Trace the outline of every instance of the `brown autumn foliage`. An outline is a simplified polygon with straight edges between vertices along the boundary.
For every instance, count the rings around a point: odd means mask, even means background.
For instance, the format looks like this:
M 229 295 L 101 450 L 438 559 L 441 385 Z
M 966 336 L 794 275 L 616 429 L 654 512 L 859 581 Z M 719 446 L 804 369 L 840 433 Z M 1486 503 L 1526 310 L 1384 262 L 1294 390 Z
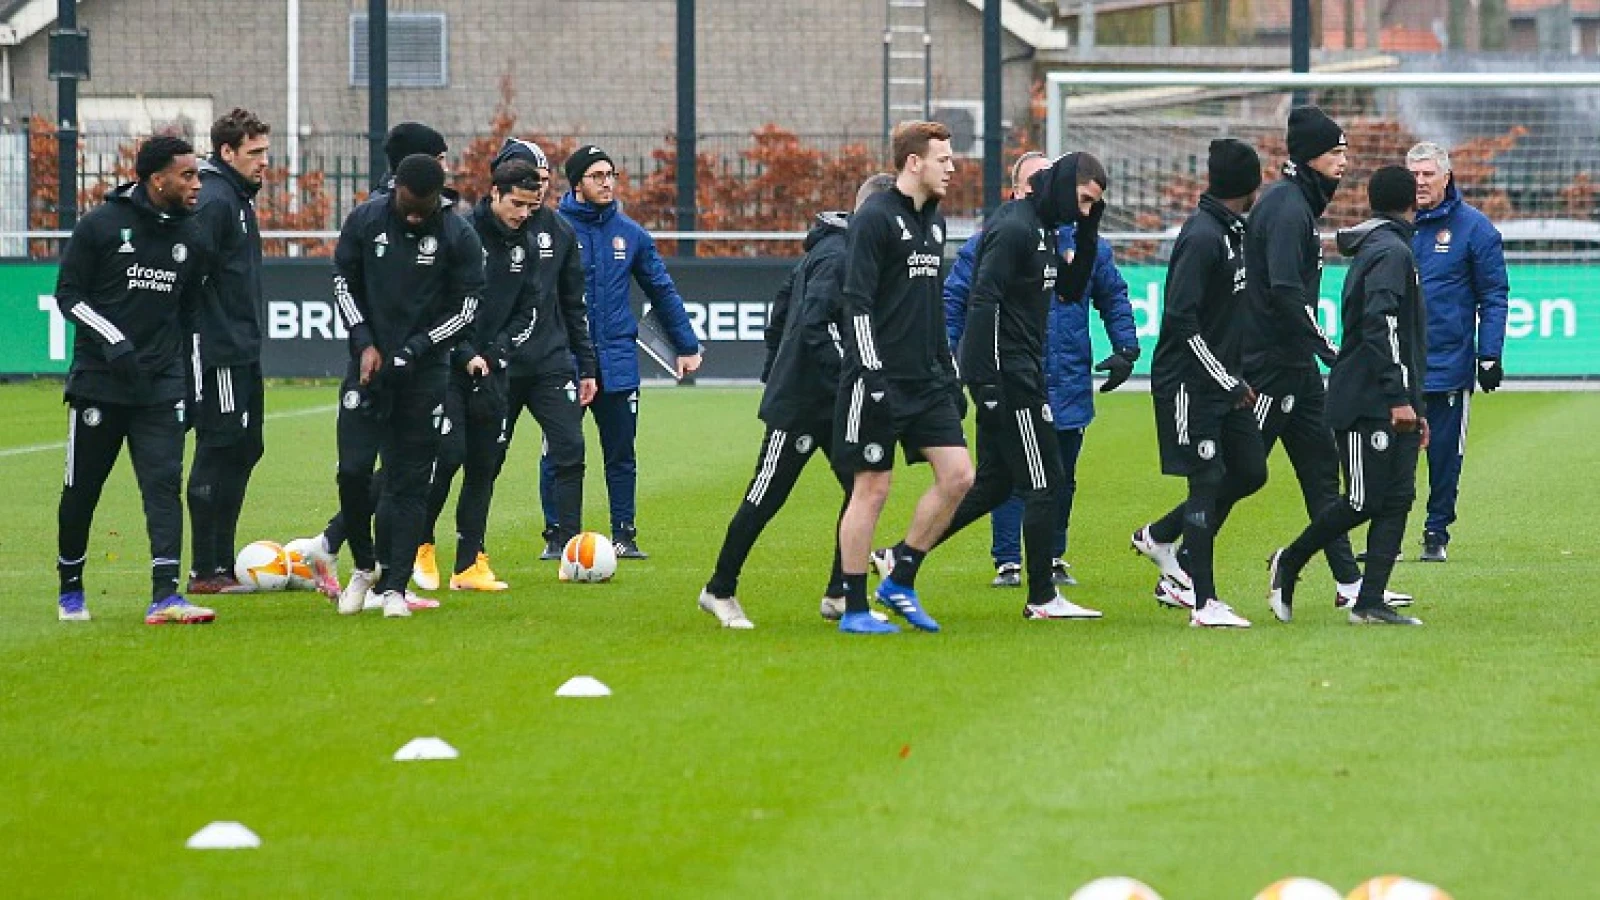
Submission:
M 257 210 L 259 228 L 263 231 L 314 231 L 324 229 L 333 213 L 333 198 L 328 190 L 324 173 L 317 171 L 300 174 L 298 182 L 298 206 L 290 203 L 288 167 L 270 167 L 265 173 L 263 188 L 258 195 Z M 263 254 L 267 256 L 289 256 L 291 246 L 298 248 L 298 255 L 310 257 L 332 257 L 335 242 L 331 240 L 297 239 L 271 239 L 263 241 Z

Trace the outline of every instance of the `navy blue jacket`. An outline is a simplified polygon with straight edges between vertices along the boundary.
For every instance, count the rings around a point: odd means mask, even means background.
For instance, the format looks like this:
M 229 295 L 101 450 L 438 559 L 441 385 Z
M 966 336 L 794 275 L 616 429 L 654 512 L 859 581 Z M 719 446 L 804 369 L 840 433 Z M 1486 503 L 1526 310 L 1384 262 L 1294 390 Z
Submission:
M 693 355 L 701 350 L 680 297 L 649 233 L 623 213 L 617 202 L 599 208 L 586 203 L 569 192 L 559 202 L 558 213 L 571 224 L 577 236 L 585 276 L 589 326 L 597 358 L 600 389 L 606 392 L 635 391 L 641 382 L 635 341 L 639 328 L 630 302 L 630 281 L 636 279 L 667 329 L 667 335 L 680 355 Z
M 1051 304 L 1045 355 L 1046 386 L 1055 426 L 1061 430 L 1086 428 L 1094 417 L 1092 365 L 1088 309 L 1091 301 L 1098 312 L 1114 348 L 1138 347 L 1136 327 L 1128 295 L 1128 286 L 1115 265 L 1111 243 L 1101 237 L 1087 295 Z M 963 244 L 944 284 L 943 292 L 948 338 L 952 349 L 958 345 L 965 328 L 969 291 L 980 231 Z M 1058 229 L 1058 246 L 1071 249 L 1076 226 L 1067 225 Z
M 1444 199 L 1436 208 L 1418 211 L 1412 247 L 1421 276 L 1428 321 L 1426 340 L 1428 366 L 1423 388 L 1428 392 L 1444 392 L 1473 388 L 1477 358 L 1501 359 L 1505 337 L 1509 286 L 1500 233 L 1482 212 L 1462 200 L 1452 178 Z

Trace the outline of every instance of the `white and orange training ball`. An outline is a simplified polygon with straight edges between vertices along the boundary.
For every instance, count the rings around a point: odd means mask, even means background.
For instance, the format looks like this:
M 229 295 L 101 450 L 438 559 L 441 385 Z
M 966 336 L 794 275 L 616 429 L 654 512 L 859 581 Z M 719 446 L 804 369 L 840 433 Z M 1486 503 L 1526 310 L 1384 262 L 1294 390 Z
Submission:
M 1381 876 L 1367 881 L 1358 886 L 1347 896 L 1346 900 L 1453 900 L 1449 894 L 1436 886 L 1401 876 Z
M 280 591 L 286 588 L 290 579 L 290 563 L 282 546 L 273 541 L 256 541 L 243 548 L 236 557 L 235 578 L 247 589 L 254 592 Z
M 1121 876 L 1097 879 L 1081 887 L 1071 895 L 1070 900 L 1161 900 L 1160 895 L 1147 885 L 1135 879 Z
M 1268 886 L 1256 895 L 1255 900 L 1343 900 L 1339 892 L 1330 886 L 1318 880 L 1301 877 L 1290 877 Z
M 584 532 L 572 538 L 564 547 L 558 572 L 560 580 L 584 583 L 597 583 L 609 581 L 616 572 L 617 562 L 614 546 L 606 536 L 592 532 Z
M 288 571 L 289 582 L 288 590 L 307 591 L 316 590 L 315 576 L 313 566 L 300 549 L 285 545 L 284 550 Z

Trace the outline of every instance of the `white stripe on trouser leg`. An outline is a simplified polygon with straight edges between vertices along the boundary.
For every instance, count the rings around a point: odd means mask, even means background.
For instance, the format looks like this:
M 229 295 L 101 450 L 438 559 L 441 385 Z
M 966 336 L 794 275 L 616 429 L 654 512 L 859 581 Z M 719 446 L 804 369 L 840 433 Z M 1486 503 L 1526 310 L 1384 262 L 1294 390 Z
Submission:
M 196 334 L 192 337 L 191 360 L 191 370 L 194 374 L 194 402 L 197 409 L 203 400 L 204 390 L 203 370 L 200 346 L 200 336 Z
M 76 426 L 79 414 L 77 409 L 69 407 L 69 432 L 66 449 L 64 483 L 66 487 L 72 487 L 74 479 L 75 444 Z
M 1177 434 L 1177 443 L 1181 446 L 1187 446 L 1190 442 L 1188 431 L 1188 398 L 1186 388 L 1181 385 L 1175 400 L 1175 411 L 1174 415 Z
M 1348 502 L 1353 510 L 1362 511 L 1364 503 L 1364 487 L 1361 461 L 1364 438 L 1360 431 L 1351 431 L 1349 435 L 1349 443 L 1347 452 L 1349 469 Z
M 233 409 L 233 401 L 230 388 L 228 375 L 230 370 L 225 367 L 216 370 L 218 408 L 221 413 L 226 414 L 231 413 Z
M 759 506 L 763 501 L 766 492 L 776 472 L 786 438 L 785 432 L 775 429 L 771 434 L 759 471 L 746 499 L 753 505 Z
M 1266 420 L 1270 412 L 1272 405 L 1272 398 L 1266 395 L 1262 394 L 1258 396 L 1254 412 L 1258 423 L 1258 428 L 1264 429 Z
M 1471 392 L 1462 390 L 1461 395 L 1462 411 L 1458 443 L 1458 457 L 1464 457 L 1467 439 Z
M 864 396 L 864 383 L 861 379 L 857 379 L 852 386 L 850 403 L 847 411 L 845 441 L 852 444 L 859 442 L 860 421 Z
M 1029 472 L 1031 486 L 1035 490 L 1041 490 L 1046 487 L 1046 483 L 1039 444 L 1028 410 L 1016 410 L 1015 414 L 1018 424 L 1020 438 Z

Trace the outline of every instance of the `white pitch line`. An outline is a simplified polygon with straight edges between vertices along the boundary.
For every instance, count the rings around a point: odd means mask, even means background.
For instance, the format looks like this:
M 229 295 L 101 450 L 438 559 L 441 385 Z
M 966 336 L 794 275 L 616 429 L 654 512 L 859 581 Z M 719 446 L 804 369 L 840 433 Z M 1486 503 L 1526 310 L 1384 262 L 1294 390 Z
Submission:
M 0 449 L 0 458 L 24 455 L 34 453 L 66 449 L 65 441 L 55 443 L 37 444 L 20 447 Z M 338 405 L 327 405 L 295 410 L 268 414 L 264 418 L 269 421 L 328 413 L 338 409 Z

